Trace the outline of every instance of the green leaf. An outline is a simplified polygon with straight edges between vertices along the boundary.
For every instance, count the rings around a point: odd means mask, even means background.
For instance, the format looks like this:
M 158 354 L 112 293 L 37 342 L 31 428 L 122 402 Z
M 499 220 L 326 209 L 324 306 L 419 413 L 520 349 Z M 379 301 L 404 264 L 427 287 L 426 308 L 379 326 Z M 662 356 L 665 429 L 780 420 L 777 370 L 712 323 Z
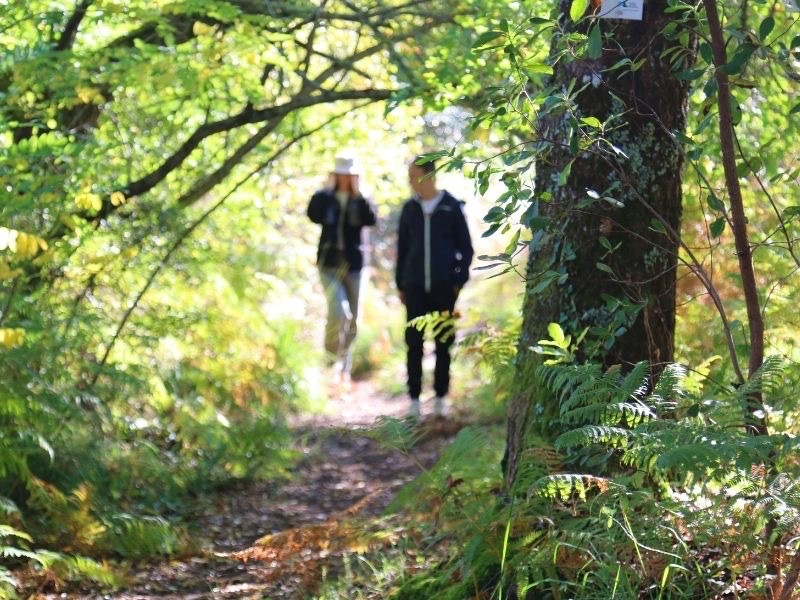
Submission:
M 581 122 L 582 122 L 590 127 L 595 128 L 600 128 L 601 124 L 600 120 L 595 117 L 591 116 L 589 117 L 585 117 L 581 118 Z
M 723 216 L 713 221 L 709 227 L 709 230 L 713 238 L 719 237 L 725 229 L 726 222 Z
M 596 268 L 600 270 L 608 273 L 614 276 L 614 272 L 612 268 L 607 265 L 601 262 L 597 262 L 596 264 Z
M 696 70 L 680 71 L 676 76 L 678 80 L 685 81 L 689 81 L 697 79 L 705 73 L 705 69 L 694 69 Z
M 516 232 L 507 246 L 503 254 L 512 255 L 517 250 L 517 246 L 520 238 L 521 230 L 517 230 Z
M 764 19 L 761 23 L 759 27 L 759 39 L 763 42 L 773 30 L 775 25 L 775 19 L 770 15 Z
M 564 343 L 565 339 L 565 335 L 561 327 L 558 323 L 553 322 L 548 325 L 548 334 L 552 340 L 556 342 L 560 346 Z
M 559 185 L 566 185 L 567 180 L 571 172 L 572 162 L 570 162 L 563 168 L 559 175 Z
M 793 107 L 789 113 L 790 114 L 795 114 L 799 112 L 800 112 L 800 103 L 799 103 Z
M 551 75 L 553 74 L 553 67 L 545 63 L 539 62 L 532 62 L 530 63 L 525 63 L 524 67 L 529 73 Z
M 699 49 L 699 53 L 704 60 L 709 64 L 713 64 L 713 57 L 712 50 L 711 46 L 707 43 L 701 43 Z
M 790 217 L 800 216 L 800 206 L 794 205 L 795 206 L 790 206 L 785 209 L 782 214 L 785 219 L 792 218 Z
M 486 45 L 492 41 L 502 36 L 506 35 L 505 32 L 493 30 L 494 31 L 488 31 L 480 34 L 476 40 L 472 45 L 472 50 L 478 49 Z
M 587 53 L 588 57 L 595 60 L 601 57 L 603 50 L 603 44 L 599 24 L 595 24 L 589 35 L 587 49 Z
M 666 229 L 661 221 L 656 218 L 651 219 L 649 224 L 651 229 L 659 233 L 666 234 Z
M 589 4 L 589 0 L 573 0 L 570 10 L 570 17 L 572 21 L 577 22 L 583 16 L 587 9 Z
M 712 193 L 707 197 L 707 203 L 710 209 L 720 212 L 725 212 L 726 208 L 724 204 L 716 195 Z
M 756 46 L 748 43 L 742 43 L 736 50 L 733 56 L 729 62 L 720 69 L 724 72 L 729 75 L 737 74 L 743 69 L 745 64 L 756 49 Z
M 484 217 L 484 222 L 491 223 L 497 222 L 501 220 L 505 215 L 505 211 L 501 207 L 497 206 L 492 206 Z

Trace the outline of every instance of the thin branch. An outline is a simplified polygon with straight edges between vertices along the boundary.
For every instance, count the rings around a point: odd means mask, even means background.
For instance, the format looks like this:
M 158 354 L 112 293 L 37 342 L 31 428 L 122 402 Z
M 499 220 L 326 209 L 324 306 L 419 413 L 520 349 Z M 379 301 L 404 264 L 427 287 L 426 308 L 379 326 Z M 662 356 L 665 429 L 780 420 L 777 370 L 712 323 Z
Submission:
M 712 41 L 712 49 L 718 92 L 719 130 L 725 179 L 730 201 L 732 226 L 746 306 L 750 333 L 750 357 L 748 367 L 750 377 L 759 369 L 763 361 L 763 349 L 764 327 L 748 236 L 743 200 L 736 170 L 734 134 L 732 125 L 730 84 L 724 68 L 727 62 L 722 26 L 717 11 L 716 0 L 703 0 L 708 20 Z M 766 424 L 762 422 L 759 427 L 761 433 L 766 433 Z
M 300 140 L 310 136 L 326 127 L 331 123 L 359 107 L 354 107 L 333 116 L 318 126 L 295 136 L 249 173 L 211 207 L 181 233 L 148 278 L 145 284 L 125 313 L 97 366 L 97 370 L 91 380 L 90 387 L 95 385 L 100 375 L 100 371 L 107 361 L 115 345 L 132 314 L 154 282 L 159 273 L 164 269 L 171 258 L 189 236 L 219 208 L 240 188 L 253 177 L 268 166 Z

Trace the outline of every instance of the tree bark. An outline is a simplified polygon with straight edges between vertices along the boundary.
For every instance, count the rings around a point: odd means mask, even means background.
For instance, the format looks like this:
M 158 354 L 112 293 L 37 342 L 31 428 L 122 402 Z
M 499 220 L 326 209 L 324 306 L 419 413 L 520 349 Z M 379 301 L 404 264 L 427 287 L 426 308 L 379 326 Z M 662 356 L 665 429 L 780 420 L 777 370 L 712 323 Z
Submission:
M 676 56 L 665 52 L 677 43 L 662 34 L 671 17 L 663 12 L 667 3 L 662 0 L 646 4 L 643 21 L 598 20 L 602 32 L 613 37 L 596 60 L 586 58 L 557 64 L 552 83 L 565 91 L 573 80 L 578 93 L 574 110 L 579 118 L 594 116 L 602 122 L 618 114 L 606 136 L 616 149 L 608 151 L 598 144 L 577 154 L 569 148 L 575 133 L 566 114 L 541 116 L 537 123 L 537 136 L 548 141 L 547 153 L 537 161 L 536 195 L 548 200 L 540 203 L 540 213 L 550 220 L 544 233 L 535 233 L 528 264 L 528 278 L 516 368 L 516 387 L 510 403 L 504 471 L 508 490 L 514 485 L 524 452 L 533 436 L 551 440 L 558 434 L 558 402 L 545 389 L 536 373 L 543 360 L 531 348 L 547 336 L 548 323 L 555 322 L 574 337 L 589 328 L 578 355 L 610 365 L 622 364 L 624 368 L 642 360 L 650 361 L 655 377 L 661 366 L 673 360 L 674 348 L 676 271 L 679 239 L 667 232 L 679 232 L 681 212 L 681 174 L 685 151 L 674 135 L 685 129 L 688 85 L 675 74 L 694 62 L 694 41 L 690 39 L 678 67 L 669 61 Z M 639 69 L 604 71 L 624 59 L 645 60 Z M 565 31 L 585 28 L 585 21 L 575 26 L 562 17 Z M 569 14 L 569 1 L 561 1 L 561 15 Z M 542 291 L 542 277 L 551 277 L 554 281 Z M 564 168 L 572 161 L 571 170 L 564 181 Z

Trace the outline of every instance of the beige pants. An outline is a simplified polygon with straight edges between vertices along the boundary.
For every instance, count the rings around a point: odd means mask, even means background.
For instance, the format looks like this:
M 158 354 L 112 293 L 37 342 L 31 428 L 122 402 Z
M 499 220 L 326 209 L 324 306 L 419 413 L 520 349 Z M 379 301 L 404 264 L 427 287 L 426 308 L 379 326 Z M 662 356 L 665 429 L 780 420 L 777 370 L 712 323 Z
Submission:
M 326 297 L 328 310 L 325 332 L 325 348 L 331 361 L 345 374 L 350 374 L 352 359 L 352 345 L 357 333 L 357 323 L 361 275 L 360 271 L 347 272 L 346 266 L 340 269 L 320 268 L 320 274 Z

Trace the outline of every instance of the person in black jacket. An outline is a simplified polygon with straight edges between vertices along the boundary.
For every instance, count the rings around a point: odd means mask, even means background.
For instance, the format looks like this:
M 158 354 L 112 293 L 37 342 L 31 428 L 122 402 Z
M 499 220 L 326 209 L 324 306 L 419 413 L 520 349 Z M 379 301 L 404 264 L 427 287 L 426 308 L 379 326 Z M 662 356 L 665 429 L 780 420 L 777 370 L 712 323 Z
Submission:
M 403 205 L 399 221 L 396 284 L 402 301 L 406 308 L 408 320 L 436 311 L 453 313 L 456 300 L 462 287 L 468 279 L 473 252 L 469 231 L 463 211 L 463 203 L 446 191 L 436 188 L 435 164 L 418 157 L 409 165 L 409 181 L 415 195 Z M 420 413 L 419 401 L 422 379 L 423 333 L 413 326 L 406 326 L 405 335 L 407 350 L 407 380 L 410 403 L 408 414 L 417 418 Z M 445 398 L 449 389 L 450 348 L 454 340 L 454 329 L 443 327 L 435 337 L 436 351 L 436 362 L 434 374 L 435 413 L 440 416 L 446 411 Z
M 322 225 L 317 255 L 317 262 L 325 291 L 328 308 L 324 342 L 330 363 L 334 365 L 336 378 L 343 383 L 349 383 L 352 355 L 352 345 L 356 336 L 361 273 L 365 261 L 362 246 L 362 228 L 376 224 L 376 212 L 373 204 L 360 193 L 358 182 L 359 171 L 353 156 L 341 156 L 336 158 L 329 186 L 313 194 L 306 213 L 312 222 Z

